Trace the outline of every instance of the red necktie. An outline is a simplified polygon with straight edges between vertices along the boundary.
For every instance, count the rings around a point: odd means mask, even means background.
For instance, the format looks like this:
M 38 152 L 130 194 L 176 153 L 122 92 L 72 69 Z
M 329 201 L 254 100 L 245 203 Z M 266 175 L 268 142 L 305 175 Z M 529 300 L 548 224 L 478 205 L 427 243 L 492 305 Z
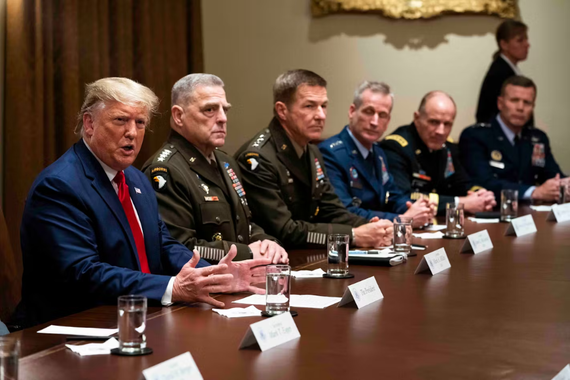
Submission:
M 126 183 L 124 173 L 120 170 L 113 180 L 118 186 L 118 196 L 128 220 L 135 242 L 142 273 L 150 273 L 145 248 L 144 238 L 133 207 L 129 193 L 128 187 Z

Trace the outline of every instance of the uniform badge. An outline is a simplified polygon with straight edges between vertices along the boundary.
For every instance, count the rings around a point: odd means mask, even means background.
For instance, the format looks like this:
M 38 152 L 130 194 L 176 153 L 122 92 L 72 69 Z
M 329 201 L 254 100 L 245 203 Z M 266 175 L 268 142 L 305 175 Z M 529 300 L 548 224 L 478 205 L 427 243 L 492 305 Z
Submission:
M 283 144 L 281 148 L 282 150 L 286 150 L 287 149 L 287 145 L 285 144 Z
M 382 156 L 379 156 L 382 166 L 382 184 L 385 185 L 389 180 L 389 174 L 387 168 L 385 164 Z
M 212 201 L 217 201 L 215 202 L 219 201 L 219 197 L 215 196 L 206 196 L 204 197 L 205 201 L 209 202 Z
M 531 137 L 531 142 L 534 143 L 536 143 L 540 141 L 540 139 L 538 137 L 534 136 Z
M 195 157 L 192 157 L 188 160 L 192 163 L 194 163 L 196 159 Z
M 316 157 L 314 160 L 314 163 L 316 171 L 316 181 L 318 181 L 324 178 L 325 178 L 324 173 L 321 167 L 319 160 Z
M 362 205 L 362 200 L 357 197 L 353 197 L 351 203 L 352 206 L 355 207 L 360 207 L 361 203 Z
M 168 170 L 167 168 L 158 166 L 151 169 L 151 174 L 154 191 L 158 191 L 162 189 L 163 189 L 167 182 L 168 178 Z
M 535 143 L 533 145 L 532 162 L 532 166 L 540 167 L 544 167 L 545 165 L 545 147 L 543 143 Z
M 231 168 L 228 163 L 226 167 L 225 165 L 226 171 L 232 182 L 232 186 L 240 198 L 245 197 L 246 193 L 237 176 L 232 168 Z M 251 160 L 255 160 L 253 159 L 248 159 L 248 161 Z
M 247 158 L 247 163 L 251 165 L 251 170 L 254 171 L 258 166 L 258 161 L 254 158 L 249 158 L 248 160 Z
M 351 166 L 350 171 L 351 178 L 355 180 L 358 179 L 358 175 L 357 171 L 353 166 L 352 168 Z
M 163 188 L 166 184 L 167 180 L 161 175 L 156 175 L 152 177 L 155 184 L 155 190 L 159 190 Z
M 454 174 L 455 170 L 454 169 L 453 161 L 451 153 L 449 149 L 447 149 L 447 161 L 446 168 L 444 176 L 447 178 Z
M 222 241 L 222 234 L 218 232 L 216 233 L 212 236 L 212 241 Z
M 419 149 L 418 148 L 415 152 L 416 156 L 417 155 L 421 154 L 421 150 Z
M 209 194 L 209 188 L 206 184 L 202 183 L 201 182 L 200 186 L 206 194 Z
M 491 153 L 491 158 L 496 161 L 500 161 L 502 160 L 502 156 L 501 152 L 497 150 L 493 150 Z

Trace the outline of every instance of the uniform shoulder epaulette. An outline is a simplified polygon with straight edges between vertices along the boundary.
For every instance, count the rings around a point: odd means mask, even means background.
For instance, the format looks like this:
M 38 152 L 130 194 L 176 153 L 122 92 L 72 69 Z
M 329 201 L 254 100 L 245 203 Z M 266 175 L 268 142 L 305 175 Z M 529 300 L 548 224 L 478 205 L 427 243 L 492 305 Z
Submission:
M 386 137 L 385 140 L 393 140 L 399 143 L 402 147 L 406 147 L 408 144 L 407 140 L 403 137 L 401 135 L 393 134 Z
M 168 162 L 173 155 L 177 152 L 176 148 L 172 145 L 167 145 L 169 146 L 164 147 L 157 156 L 156 155 L 153 161 L 153 164 L 160 163 L 164 163 Z
M 271 134 L 270 130 L 266 128 L 262 132 L 255 136 L 251 143 L 250 142 L 249 148 L 255 148 L 259 149 L 265 145 L 271 136 Z
M 491 127 L 491 124 L 489 123 L 479 122 L 481 123 L 477 123 L 471 126 L 473 128 L 487 128 Z
M 333 141 L 329 144 L 329 148 L 333 150 L 336 150 L 344 146 L 344 144 L 342 140 L 338 139 L 334 141 Z
M 449 137 L 448 137 L 446 141 L 450 143 L 454 143 L 454 142 L 453 138 Z

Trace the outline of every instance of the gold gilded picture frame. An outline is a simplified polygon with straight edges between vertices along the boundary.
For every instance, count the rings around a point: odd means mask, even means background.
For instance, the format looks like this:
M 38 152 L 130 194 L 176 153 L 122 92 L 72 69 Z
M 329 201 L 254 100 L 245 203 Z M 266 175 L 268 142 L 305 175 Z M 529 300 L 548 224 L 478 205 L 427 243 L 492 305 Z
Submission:
M 505 18 L 514 18 L 517 13 L 516 0 L 311 0 L 311 8 L 314 18 L 336 13 L 373 13 L 380 14 L 386 17 L 400 19 L 411 19 L 430 18 L 448 14 L 478 14 L 493 15 Z

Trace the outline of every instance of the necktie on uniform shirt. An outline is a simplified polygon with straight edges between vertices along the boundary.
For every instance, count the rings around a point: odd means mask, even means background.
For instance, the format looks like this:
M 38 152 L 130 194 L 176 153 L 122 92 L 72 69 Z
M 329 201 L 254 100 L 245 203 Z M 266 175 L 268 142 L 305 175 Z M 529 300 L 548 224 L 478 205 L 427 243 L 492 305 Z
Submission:
M 128 186 L 126 183 L 123 171 L 119 171 L 113 180 L 118 185 L 118 196 L 129 223 L 132 234 L 134 238 L 141 269 L 142 273 L 150 273 L 147 258 L 144 239 L 141 228 L 138 222 L 131 200 Z

